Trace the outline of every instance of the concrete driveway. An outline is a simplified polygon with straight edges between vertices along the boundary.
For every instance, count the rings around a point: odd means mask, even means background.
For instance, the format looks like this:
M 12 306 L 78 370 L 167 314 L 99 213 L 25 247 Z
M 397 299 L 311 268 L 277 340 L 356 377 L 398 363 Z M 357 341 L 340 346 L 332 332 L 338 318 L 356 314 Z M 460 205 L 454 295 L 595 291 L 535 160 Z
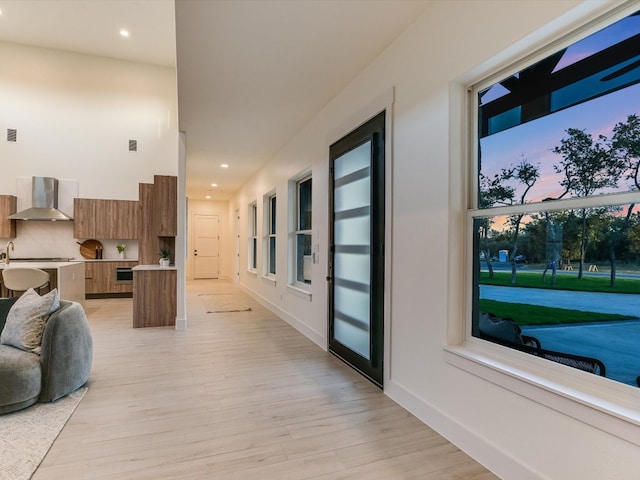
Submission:
M 596 312 L 621 314 L 636 317 L 635 320 L 626 321 L 530 327 L 522 327 L 523 333 L 534 336 L 540 340 L 543 348 L 597 358 L 605 363 L 607 377 L 636 387 L 636 379 L 640 374 L 640 308 L 640 295 L 561 291 L 537 289 L 480 285 L 480 298 L 492 299 L 507 302 L 529 304 Z

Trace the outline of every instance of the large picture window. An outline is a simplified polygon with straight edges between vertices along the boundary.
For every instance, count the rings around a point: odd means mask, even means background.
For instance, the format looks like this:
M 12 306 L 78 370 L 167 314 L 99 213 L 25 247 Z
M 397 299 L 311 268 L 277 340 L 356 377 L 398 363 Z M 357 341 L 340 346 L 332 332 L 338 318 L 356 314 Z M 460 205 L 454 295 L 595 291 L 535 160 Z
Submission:
M 508 75 L 476 85 L 472 90 L 476 113 L 476 151 L 469 218 L 473 226 L 473 303 L 472 336 L 634 386 L 640 386 L 640 267 L 640 49 L 640 12 L 636 12 L 582 39 Z

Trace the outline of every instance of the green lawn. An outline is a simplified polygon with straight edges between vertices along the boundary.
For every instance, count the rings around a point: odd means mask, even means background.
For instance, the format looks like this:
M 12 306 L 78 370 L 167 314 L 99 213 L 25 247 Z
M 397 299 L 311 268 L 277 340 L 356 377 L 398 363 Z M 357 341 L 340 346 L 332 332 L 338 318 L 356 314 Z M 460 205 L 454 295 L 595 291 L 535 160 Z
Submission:
M 551 275 L 548 271 L 545 279 L 545 283 L 542 283 L 542 274 L 518 271 L 516 279 L 516 284 L 511 285 L 511 272 L 500 271 L 494 273 L 494 278 L 489 278 L 489 273 L 483 270 L 480 277 L 480 284 L 491 285 L 536 288 L 543 288 L 561 290 L 615 293 L 640 294 L 640 280 L 632 279 L 620 278 L 616 280 L 616 287 L 612 289 L 609 285 L 610 280 L 608 276 L 597 277 L 593 276 L 586 276 L 579 280 L 576 274 L 558 273 L 556 277 L 556 285 L 552 287 L 550 283 L 551 281 Z
M 509 303 L 486 299 L 480 299 L 479 307 L 481 312 L 490 313 L 501 318 L 508 318 L 514 320 L 518 325 L 523 326 L 554 325 L 560 324 L 581 323 L 605 321 L 628 320 L 634 318 L 629 316 L 572 310 L 516 303 Z

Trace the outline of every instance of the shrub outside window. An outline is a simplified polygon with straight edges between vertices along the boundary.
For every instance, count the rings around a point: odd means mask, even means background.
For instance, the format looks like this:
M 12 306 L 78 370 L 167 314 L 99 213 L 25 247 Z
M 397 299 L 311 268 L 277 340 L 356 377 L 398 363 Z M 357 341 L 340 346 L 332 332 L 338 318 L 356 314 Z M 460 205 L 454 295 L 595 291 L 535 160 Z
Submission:
M 476 151 L 469 218 L 473 228 L 473 297 L 472 336 L 634 386 L 640 385 L 640 357 L 636 354 L 640 339 L 640 113 L 640 17 L 637 12 L 510 75 L 478 84 L 471 89 L 476 112 Z

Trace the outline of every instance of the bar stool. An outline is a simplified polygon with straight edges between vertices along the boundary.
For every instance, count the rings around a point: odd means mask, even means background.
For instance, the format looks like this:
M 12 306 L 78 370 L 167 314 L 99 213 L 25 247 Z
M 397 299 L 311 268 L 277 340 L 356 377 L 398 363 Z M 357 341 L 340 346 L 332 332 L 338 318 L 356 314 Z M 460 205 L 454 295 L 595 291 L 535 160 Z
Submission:
M 41 288 L 46 287 L 50 288 L 50 274 L 40 269 L 33 268 L 9 267 L 2 270 L 2 276 L 4 285 L 8 292 L 8 296 L 14 296 L 14 292 L 23 292 L 31 288 L 35 289 L 39 294 Z

